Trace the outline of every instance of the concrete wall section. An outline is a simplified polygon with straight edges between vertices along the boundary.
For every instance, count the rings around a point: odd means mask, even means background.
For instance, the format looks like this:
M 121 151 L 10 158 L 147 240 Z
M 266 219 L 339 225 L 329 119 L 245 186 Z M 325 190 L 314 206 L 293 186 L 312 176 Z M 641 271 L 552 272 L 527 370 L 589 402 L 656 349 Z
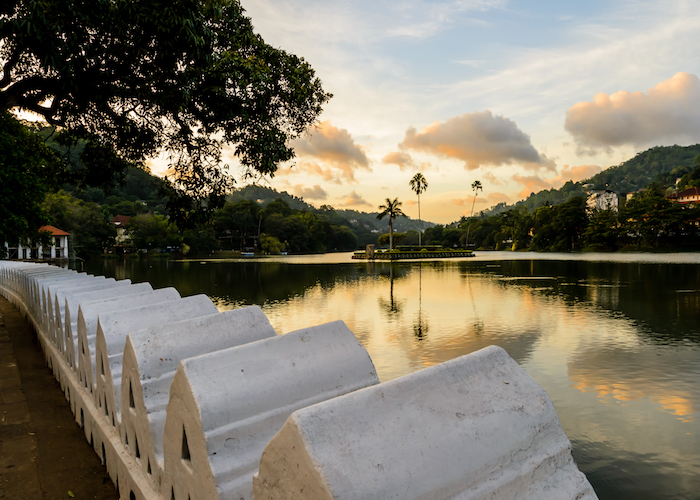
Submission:
M 96 380 L 96 385 L 98 396 L 106 392 L 119 420 L 123 356 L 124 349 L 127 336 L 130 332 L 154 326 L 166 325 L 180 320 L 210 315 L 217 313 L 217 309 L 206 295 L 201 294 L 194 296 L 109 312 L 101 312 L 98 316 L 98 320 L 95 349 L 96 365 L 99 371 Z
M 148 283 L 141 283 L 137 284 L 132 284 L 128 286 L 104 289 L 89 292 L 83 291 L 70 295 L 65 298 L 65 303 L 64 307 L 65 315 L 64 339 L 66 359 L 71 367 L 77 371 L 77 335 L 78 311 L 80 304 L 84 302 L 99 301 L 146 293 L 152 291 L 152 286 Z
M 53 329 L 53 334 L 57 345 L 62 352 L 65 352 L 64 323 L 65 325 L 65 305 L 66 297 L 72 296 L 78 293 L 123 287 L 131 284 L 131 280 L 123 280 L 117 281 L 113 278 L 95 277 L 93 281 L 77 284 L 74 286 L 53 286 L 49 287 L 49 328 Z
M 275 331 L 262 311 L 257 305 L 153 327 L 130 333 L 127 338 L 124 353 L 121 390 L 121 437 L 123 442 L 138 443 L 141 464 L 147 476 L 151 478 L 153 488 L 158 491 L 162 482 L 163 464 L 163 437 L 170 386 L 180 361 L 184 359 L 276 336 Z M 136 447 L 132 446 L 128 449 L 135 455 Z
M 378 383 L 374 367 L 368 354 L 343 322 L 339 321 L 184 360 L 178 369 L 171 387 L 163 442 L 165 464 L 162 491 L 174 493 L 176 498 L 221 499 L 249 499 L 252 492 L 252 478 L 257 469 L 261 452 L 268 441 L 282 426 L 287 418 L 294 410 Z
M 573 461 L 570 445 L 547 394 L 502 348 L 493 346 L 401 378 L 295 412 L 264 450 L 254 488 L 254 500 L 290 499 L 294 498 L 338 500 L 403 499 L 482 499 L 579 500 L 596 498 L 591 486 Z
M 78 333 L 78 377 L 91 394 L 94 393 L 95 383 L 95 344 L 97 331 L 98 315 L 102 312 L 106 313 L 151 304 L 174 300 L 181 297 L 174 288 L 165 288 L 137 294 L 128 294 L 121 297 L 81 303 L 78 309 L 77 329 Z

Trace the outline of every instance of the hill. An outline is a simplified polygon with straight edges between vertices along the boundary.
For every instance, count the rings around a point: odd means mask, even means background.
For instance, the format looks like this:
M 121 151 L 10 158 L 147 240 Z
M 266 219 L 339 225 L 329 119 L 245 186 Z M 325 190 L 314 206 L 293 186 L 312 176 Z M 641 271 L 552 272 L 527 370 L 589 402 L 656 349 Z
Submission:
M 692 171 L 694 158 L 700 154 L 700 144 L 689 146 L 658 146 L 639 153 L 635 157 L 616 166 L 612 166 L 590 178 L 579 182 L 568 182 L 558 189 L 545 190 L 532 194 L 527 198 L 512 205 L 499 204 L 491 209 L 483 211 L 482 215 L 493 215 L 507 211 L 515 207 L 523 206 L 531 212 L 544 205 L 558 205 L 566 202 L 577 196 L 585 196 L 587 191 L 591 189 L 608 189 L 619 194 L 625 194 L 646 188 L 650 183 L 655 181 L 667 185 L 675 184 L 675 180 Z
M 377 220 L 378 212 L 364 212 L 347 209 L 336 209 L 328 205 L 322 205 L 319 209 L 305 202 L 303 198 L 292 195 L 285 191 L 279 192 L 274 189 L 257 185 L 249 185 L 236 190 L 226 198 L 228 202 L 235 203 L 241 200 L 247 200 L 256 201 L 264 206 L 278 198 L 286 203 L 294 210 L 300 210 L 318 214 L 324 213 L 329 217 L 332 212 L 350 222 L 350 226 L 358 235 L 362 242 L 370 237 L 362 233 L 372 233 L 375 241 L 378 234 L 388 233 L 388 219 Z M 409 230 L 418 230 L 420 222 L 409 217 L 401 217 L 394 220 L 393 227 L 398 232 L 405 232 Z M 423 221 L 423 229 L 435 226 L 435 222 Z

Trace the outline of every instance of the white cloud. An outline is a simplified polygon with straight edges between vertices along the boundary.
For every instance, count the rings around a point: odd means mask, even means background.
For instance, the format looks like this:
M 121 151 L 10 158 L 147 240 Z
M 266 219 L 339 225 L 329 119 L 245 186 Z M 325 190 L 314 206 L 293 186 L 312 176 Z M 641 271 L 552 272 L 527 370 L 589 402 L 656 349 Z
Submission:
M 516 123 L 502 116 L 494 116 L 490 110 L 480 112 L 466 113 L 449 119 L 442 123 L 436 122 L 418 132 L 414 127 L 409 128 L 403 141 L 399 147 L 428 153 L 447 158 L 462 160 L 468 170 L 474 170 L 483 165 L 499 166 L 504 165 L 519 164 L 529 169 L 554 168 L 553 162 L 538 152 L 531 143 L 529 136 L 517 127 Z
M 645 93 L 638 91 L 620 91 L 609 95 L 601 92 L 596 94 L 592 102 L 585 101 L 576 103 L 567 110 L 565 128 L 573 136 L 579 148 L 607 148 L 624 145 L 647 146 L 662 143 L 666 141 L 700 141 L 700 81 L 696 75 L 680 72 L 670 79 L 660 83 Z
M 370 203 L 363 199 L 364 198 L 354 190 L 349 194 L 338 198 L 341 200 L 340 205 L 343 206 L 372 206 Z
M 308 134 L 295 140 L 292 144 L 296 154 L 300 159 L 300 169 L 312 175 L 318 175 L 327 180 L 342 178 L 347 181 L 355 182 L 355 171 L 359 169 L 371 170 L 370 161 L 362 147 L 356 144 L 350 133 L 345 129 L 338 128 L 325 121 L 310 130 Z M 326 167 L 322 167 L 312 161 L 304 161 L 308 157 L 322 162 Z
M 329 194 L 319 185 L 315 185 L 309 188 L 301 184 L 296 185 L 292 186 L 293 194 L 297 196 L 305 199 L 320 200 L 326 200 Z

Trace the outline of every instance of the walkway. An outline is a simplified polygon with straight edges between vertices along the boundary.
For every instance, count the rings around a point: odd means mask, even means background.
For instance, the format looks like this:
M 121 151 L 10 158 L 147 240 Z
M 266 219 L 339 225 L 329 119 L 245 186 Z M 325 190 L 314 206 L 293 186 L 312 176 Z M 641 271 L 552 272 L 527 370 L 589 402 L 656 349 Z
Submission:
M 31 500 L 86 499 L 117 500 L 118 495 L 97 455 L 89 445 L 74 418 L 57 381 L 47 366 L 37 339 L 19 313 L 7 300 L 0 296 L 0 500 Z

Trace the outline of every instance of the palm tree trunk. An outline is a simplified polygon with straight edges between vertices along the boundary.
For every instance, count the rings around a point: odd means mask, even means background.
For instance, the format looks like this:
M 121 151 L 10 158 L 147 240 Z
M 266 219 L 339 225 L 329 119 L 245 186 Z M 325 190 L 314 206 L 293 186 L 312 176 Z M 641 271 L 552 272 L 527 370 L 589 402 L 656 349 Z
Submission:
M 422 230 L 422 224 L 420 210 L 420 194 L 418 194 L 418 201 L 419 221 L 419 246 L 423 245 L 422 244 L 422 240 L 421 236 Z
M 389 219 L 390 233 L 390 250 L 393 250 L 393 227 L 391 215 Z
M 468 227 L 468 229 L 465 242 L 465 248 L 469 247 L 468 246 L 469 236 L 470 232 L 471 220 L 473 216 L 473 214 L 476 198 L 476 192 L 474 196 L 473 205 L 471 211 L 470 219 Z

